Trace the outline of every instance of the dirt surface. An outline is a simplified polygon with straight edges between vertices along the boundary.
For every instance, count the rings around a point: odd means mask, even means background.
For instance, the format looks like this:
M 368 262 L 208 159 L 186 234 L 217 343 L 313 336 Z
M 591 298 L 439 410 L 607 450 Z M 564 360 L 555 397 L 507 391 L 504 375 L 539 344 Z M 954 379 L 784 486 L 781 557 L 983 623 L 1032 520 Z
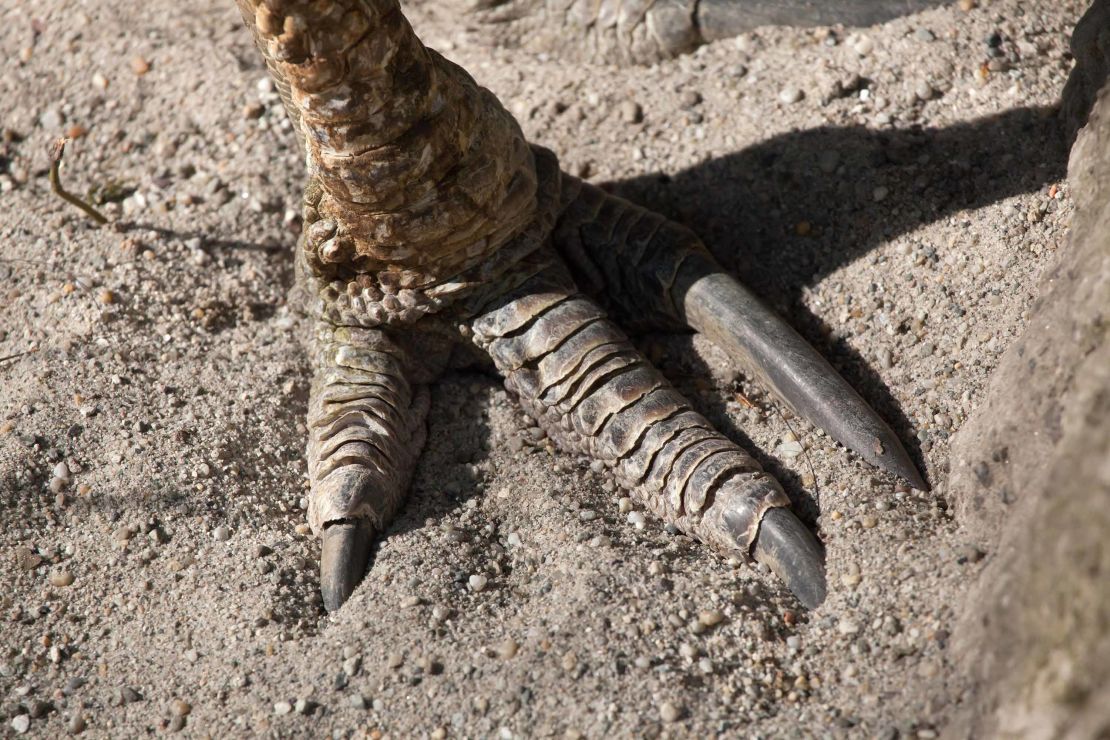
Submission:
M 566 168 L 690 225 L 730 269 L 785 314 L 910 441 L 934 488 L 915 492 L 864 464 L 736 374 L 698 338 L 645 336 L 641 346 L 715 423 L 760 455 L 827 543 L 830 598 L 808 614 L 761 569 L 725 560 L 635 511 L 588 463 L 554 452 L 491 376 L 455 374 L 435 389 L 428 443 L 406 508 L 378 548 L 368 579 L 336 617 L 325 617 L 316 590 L 318 545 L 304 524 L 308 325 L 287 301 L 303 167 L 281 108 L 232 3 L 0 1 L 2 143 L 0 147 L 0 358 L 0 428 L 0 727 L 5 734 L 117 737 L 176 730 L 193 736 L 280 735 L 483 737 L 704 735 L 934 737 L 972 705 L 977 685 L 950 640 L 959 620 L 1005 601 L 966 601 L 996 557 L 984 527 L 964 528 L 955 505 L 969 494 L 950 484 L 950 439 L 976 411 L 999 357 L 1025 328 L 1042 272 L 1056 264 L 1072 213 L 1065 142 L 1053 110 L 1071 65 L 1066 42 L 1085 2 L 1012 0 L 951 5 L 866 30 L 763 29 L 651 68 L 585 67 L 482 45 L 481 32 L 423 5 L 410 8 L 418 32 L 504 99 L 532 139 L 557 151 Z M 75 193 L 96 188 L 125 230 L 99 228 L 48 192 L 47 149 L 58 135 L 71 135 L 62 178 Z

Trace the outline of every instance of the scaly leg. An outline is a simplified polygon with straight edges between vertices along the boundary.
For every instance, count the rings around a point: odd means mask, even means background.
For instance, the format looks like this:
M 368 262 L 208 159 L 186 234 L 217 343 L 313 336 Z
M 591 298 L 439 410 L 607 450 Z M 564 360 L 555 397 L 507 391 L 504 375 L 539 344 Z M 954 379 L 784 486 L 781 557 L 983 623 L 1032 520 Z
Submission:
M 815 608 L 826 596 L 821 550 L 811 534 L 791 512 L 784 491 L 747 453 L 711 427 L 637 350 L 592 300 L 578 293 L 562 265 L 554 265 L 502 299 L 471 324 L 475 342 L 489 353 L 509 389 L 562 447 L 593 456 L 611 468 L 621 486 L 629 489 L 657 515 L 693 536 L 726 551 L 738 551 L 766 562 L 804 604 Z
M 623 326 L 657 329 L 692 328 L 708 336 L 748 373 L 762 380 L 791 408 L 874 465 L 898 475 L 920 490 L 928 487 L 894 432 L 817 351 L 754 295 L 719 266 L 693 232 L 661 216 L 576 179 L 563 176 L 563 209 L 552 240 L 572 271 L 578 284 L 586 293 L 599 298 Z
M 325 608 L 330 612 L 341 606 L 361 580 L 367 566 L 373 534 L 381 532 L 397 510 L 407 492 L 414 465 L 425 440 L 429 398 L 426 386 L 413 384 L 414 371 L 407 352 L 381 330 L 335 326 L 321 321 L 317 327 L 315 358 L 316 372 L 311 386 L 308 417 L 309 439 L 307 452 L 311 489 L 308 517 L 314 532 L 322 537 L 321 586 Z

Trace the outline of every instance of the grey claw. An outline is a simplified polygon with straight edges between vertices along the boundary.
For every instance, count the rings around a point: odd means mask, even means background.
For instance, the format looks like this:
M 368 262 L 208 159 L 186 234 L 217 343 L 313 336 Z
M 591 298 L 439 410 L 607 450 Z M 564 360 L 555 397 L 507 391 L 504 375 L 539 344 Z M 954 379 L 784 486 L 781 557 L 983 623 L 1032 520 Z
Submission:
M 815 538 L 800 520 L 787 508 L 777 507 L 769 510 L 763 515 L 756 541 L 752 547 L 752 555 L 758 561 L 765 564 L 787 585 L 790 590 L 806 608 L 813 609 L 820 605 L 826 597 L 826 585 L 824 561 L 821 549 Z
M 682 305 L 687 323 L 717 343 L 750 372 L 761 378 L 795 411 L 872 464 L 900 476 L 917 489 L 928 490 L 927 485 L 896 435 L 829 363 L 780 317 L 768 308 L 751 292 L 715 265 L 702 260 L 688 260 L 679 279 L 682 288 Z
M 339 609 L 351 595 L 364 576 L 369 560 L 373 530 L 369 522 L 364 520 L 334 522 L 326 525 L 322 535 L 322 543 L 320 585 L 325 609 L 330 613 Z

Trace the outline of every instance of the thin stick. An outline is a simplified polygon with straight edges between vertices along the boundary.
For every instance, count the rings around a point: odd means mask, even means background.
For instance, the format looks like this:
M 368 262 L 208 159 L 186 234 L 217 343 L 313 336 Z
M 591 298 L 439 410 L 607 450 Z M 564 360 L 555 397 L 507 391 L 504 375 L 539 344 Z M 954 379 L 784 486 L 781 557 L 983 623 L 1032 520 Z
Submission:
M 0 364 L 32 353 L 34 350 L 29 350 L 5 356 L 0 358 Z
M 83 211 L 87 215 L 101 225 L 108 223 L 108 219 L 91 205 L 83 200 L 65 190 L 60 181 L 59 168 L 67 139 L 60 138 L 54 143 L 51 153 L 51 160 L 49 174 L 49 180 L 53 192 L 67 202 Z

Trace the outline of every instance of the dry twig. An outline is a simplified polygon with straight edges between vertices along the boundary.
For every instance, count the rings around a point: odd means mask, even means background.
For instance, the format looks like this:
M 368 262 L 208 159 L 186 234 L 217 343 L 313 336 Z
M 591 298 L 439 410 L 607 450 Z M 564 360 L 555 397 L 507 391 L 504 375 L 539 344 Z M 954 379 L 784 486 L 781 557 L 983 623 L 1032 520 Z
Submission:
M 101 225 L 108 223 L 108 219 L 91 205 L 78 197 L 66 191 L 61 184 L 60 180 L 59 169 L 66 142 L 66 138 L 58 138 L 52 148 L 49 175 L 49 180 L 53 192 L 67 202 L 80 209 Z

